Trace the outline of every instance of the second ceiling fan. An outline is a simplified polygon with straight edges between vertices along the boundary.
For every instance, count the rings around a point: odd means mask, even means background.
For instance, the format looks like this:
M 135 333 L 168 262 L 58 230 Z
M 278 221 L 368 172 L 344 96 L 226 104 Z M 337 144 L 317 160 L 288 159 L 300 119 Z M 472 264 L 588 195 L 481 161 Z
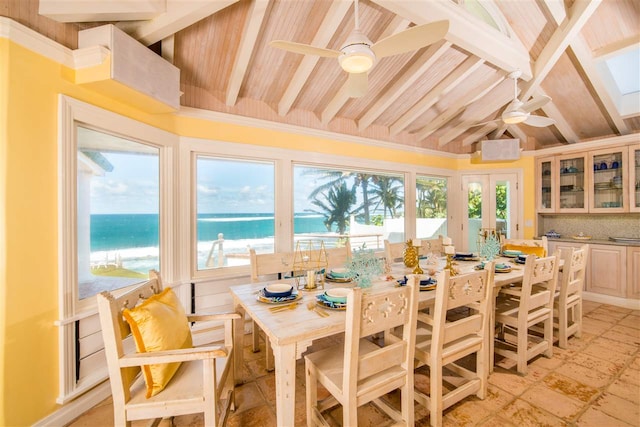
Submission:
M 358 0 L 355 0 L 355 27 L 339 50 L 327 49 L 290 41 L 278 40 L 270 41 L 269 46 L 300 54 L 337 58 L 342 69 L 349 73 L 348 82 L 348 92 L 351 97 L 361 97 L 366 93 L 368 85 L 368 74 L 378 59 L 419 49 L 432 44 L 444 38 L 448 31 L 449 22 L 445 20 L 412 27 L 408 29 L 373 43 L 359 30 Z

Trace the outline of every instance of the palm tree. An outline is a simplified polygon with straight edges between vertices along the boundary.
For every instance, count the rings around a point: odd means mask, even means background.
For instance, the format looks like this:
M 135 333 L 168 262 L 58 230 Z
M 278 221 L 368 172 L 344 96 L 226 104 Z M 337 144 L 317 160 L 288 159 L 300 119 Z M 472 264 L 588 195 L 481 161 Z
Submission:
M 447 203 L 447 191 L 446 187 L 447 183 L 446 179 L 417 177 L 417 191 L 418 205 L 417 214 L 419 218 L 442 218 L 446 217 Z
M 307 211 L 323 215 L 325 219 L 324 224 L 329 232 L 335 222 L 337 233 L 342 235 L 346 233 L 347 226 L 350 220 L 350 215 L 354 213 L 352 208 L 356 201 L 356 187 L 348 189 L 345 181 L 341 183 L 333 186 L 325 195 L 325 200 L 321 200 L 317 196 L 311 203 L 319 208 L 320 210 L 307 209 Z
M 397 177 L 387 176 L 375 176 L 374 179 L 375 186 L 372 190 L 372 192 L 375 196 L 375 200 L 377 203 L 375 207 L 377 209 L 382 205 L 384 217 L 394 218 L 397 217 L 398 212 L 403 206 L 403 180 Z

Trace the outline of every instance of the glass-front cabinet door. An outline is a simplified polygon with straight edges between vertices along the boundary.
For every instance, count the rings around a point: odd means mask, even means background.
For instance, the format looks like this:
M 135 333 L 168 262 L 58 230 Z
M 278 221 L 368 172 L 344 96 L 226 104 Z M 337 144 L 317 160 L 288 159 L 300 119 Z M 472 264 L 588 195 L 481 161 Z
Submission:
M 640 212 L 640 144 L 629 147 L 629 177 L 630 211 L 633 212 Z
M 627 181 L 627 168 L 628 150 L 625 146 L 620 148 L 611 150 L 599 150 L 590 153 L 590 170 L 592 178 L 590 188 L 590 212 L 623 212 L 628 210 Z
M 538 212 L 555 212 L 556 208 L 556 199 L 554 189 L 554 183 L 557 179 L 558 174 L 556 166 L 556 162 L 554 157 L 538 158 L 536 172 L 538 177 L 537 181 L 539 184 L 537 188 L 537 208 Z
M 574 155 L 559 156 L 556 168 L 558 173 L 557 188 L 558 200 L 557 205 L 558 207 L 557 212 L 586 212 L 588 208 L 588 195 L 585 183 L 585 177 L 586 155 Z

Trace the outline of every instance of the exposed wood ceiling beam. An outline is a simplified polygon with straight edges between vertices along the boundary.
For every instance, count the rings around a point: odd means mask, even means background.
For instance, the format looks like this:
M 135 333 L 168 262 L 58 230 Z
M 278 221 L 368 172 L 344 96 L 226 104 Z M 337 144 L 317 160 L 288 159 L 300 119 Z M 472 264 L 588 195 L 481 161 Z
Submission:
M 434 105 L 440 99 L 471 74 L 484 62 L 482 59 L 471 56 L 463 62 L 450 74 L 436 85 L 430 92 L 398 119 L 390 128 L 390 135 L 397 135 L 422 114 Z
M 162 40 L 161 47 L 161 55 L 164 59 L 173 64 L 174 63 L 175 45 L 175 39 L 174 35 L 172 35 Z
M 130 20 L 142 20 L 155 18 L 166 11 L 165 0 L 132 0 L 110 1 L 82 0 L 39 0 L 39 14 L 55 20 L 59 22 L 100 22 Z
M 304 56 L 290 83 L 278 104 L 278 114 L 284 116 L 288 113 L 295 100 L 299 95 L 301 90 L 321 57 L 313 55 L 304 55 Z M 351 2 L 338 1 L 333 3 L 320 26 L 318 31 L 310 44 L 319 47 L 326 47 L 329 42 L 335 34 L 351 6 Z
M 166 13 L 147 21 L 125 22 L 118 22 L 116 26 L 147 46 L 157 42 L 215 13 L 240 0 L 187 1 L 177 0 L 166 0 Z M 102 1 L 98 2 L 93 1 L 92 3 L 111 3 Z
M 640 36 L 636 34 L 635 36 L 604 46 L 594 51 L 592 55 L 594 59 L 607 59 L 607 57 L 611 55 L 620 53 L 621 50 L 632 48 L 636 48 L 640 41 Z
M 466 137 L 462 141 L 462 146 L 468 146 L 474 143 L 479 141 L 479 140 L 487 135 L 492 131 L 498 127 L 497 123 L 491 122 L 484 125 L 477 130 Z
M 321 113 L 321 120 L 324 125 L 328 124 L 338 112 L 346 103 L 350 98 L 347 90 L 348 82 L 347 80 Z M 404 30 L 409 26 L 410 22 L 407 20 L 396 15 L 385 29 L 379 38 L 380 40 Z
M 590 82 L 606 111 L 605 112 L 611 119 L 619 134 L 628 134 L 630 131 L 619 113 L 614 101 L 610 95 L 600 76 L 596 66 L 591 52 L 582 36 L 579 33 L 570 44 L 571 49 Z M 566 13 L 563 0 L 545 0 L 545 4 L 558 25 L 562 23 L 566 17 Z M 573 139 L 574 133 L 571 135 L 567 135 L 562 132 L 563 136 L 571 143 L 578 141 Z M 553 118 L 558 122 L 556 115 L 543 108 L 546 114 Z
M 541 108 L 544 113 L 549 117 L 554 119 L 556 122 L 554 125 L 565 139 L 569 143 L 574 143 L 579 141 L 579 136 L 575 132 L 555 105 L 552 101 L 551 101 Z M 535 94 L 542 96 L 547 96 L 544 91 L 540 88 L 538 88 Z
M 509 125 L 507 129 L 512 136 L 519 139 L 522 142 L 526 142 L 528 138 L 527 134 L 523 131 L 521 127 L 517 125 Z
M 226 105 L 231 106 L 235 105 L 243 81 L 247 72 L 248 65 L 255 46 L 258 35 L 263 23 L 269 0 L 253 0 L 243 29 L 242 36 L 230 75 L 226 96 Z
M 533 67 L 533 78 L 524 84 L 523 88 L 520 95 L 520 100 L 526 102 L 535 92 L 572 41 L 579 33 L 588 20 L 593 14 L 603 0 L 576 0 L 570 10 L 568 16 L 556 30 L 541 52 Z M 493 138 L 499 138 L 507 128 L 503 123 L 493 134 Z
M 522 70 L 522 79 L 527 80 L 532 77 L 529 54 L 519 40 L 511 39 L 507 36 L 496 31 L 487 24 L 474 16 L 462 7 L 448 0 L 370 0 L 373 2 L 399 15 L 411 20 L 417 24 L 424 24 L 441 20 L 449 20 L 449 31 L 446 36 L 446 40 L 505 71 Z M 488 31 L 479 30 L 484 28 Z
M 377 100 L 374 104 L 362 117 L 358 122 L 359 131 L 362 131 L 370 125 L 395 101 L 404 93 L 411 88 L 417 80 L 437 62 L 439 58 L 447 52 L 451 45 L 449 42 L 441 41 L 432 45 L 415 61 L 413 65 L 399 76 L 396 81 L 386 92 L 379 95 Z

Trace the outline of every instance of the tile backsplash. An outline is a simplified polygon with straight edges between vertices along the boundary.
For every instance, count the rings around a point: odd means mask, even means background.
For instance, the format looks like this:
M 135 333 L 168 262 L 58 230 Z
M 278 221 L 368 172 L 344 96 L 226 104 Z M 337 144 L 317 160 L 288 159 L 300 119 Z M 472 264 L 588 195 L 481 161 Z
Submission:
M 612 237 L 640 238 L 640 214 L 631 213 L 629 214 L 574 214 L 552 215 L 539 215 L 538 220 L 538 236 L 543 235 L 547 232 L 553 230 L 565 237 L 579 234 L 581 232 L 594 238 L 605 240 Z

